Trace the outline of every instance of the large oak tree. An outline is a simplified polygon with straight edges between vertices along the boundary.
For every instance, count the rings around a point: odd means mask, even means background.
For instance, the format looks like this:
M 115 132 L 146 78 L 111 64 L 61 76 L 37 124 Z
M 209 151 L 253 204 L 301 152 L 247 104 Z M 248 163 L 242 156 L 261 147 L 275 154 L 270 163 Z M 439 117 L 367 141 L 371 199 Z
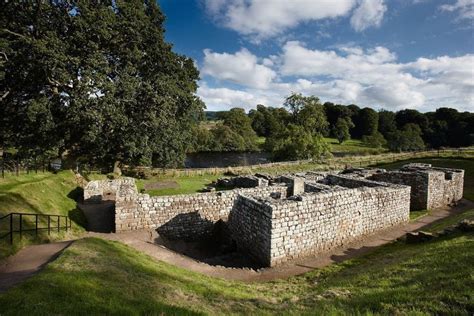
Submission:
M 65 152 L 74 157 L 82 157 L 99 164 L 110 166 L 117 161 L 134 164 L 142 163 L 165 167 L 179 165 L 183 161 L 190 137 L 190 126 L 202 110 L 203 104 L 195 95 L 199 74 L 191 59 L 173 52 L 172 45 L 164 41 L 163 15 L 154 0 L 106 1 L 81 1 L 24 1 L 2 2 L 0 11 L 1 87 L 1 101 L 2 129 L 8 130 L 0 147 L 12 146 L 24 153 L 45 151 L 54 148 L 60 154 Z

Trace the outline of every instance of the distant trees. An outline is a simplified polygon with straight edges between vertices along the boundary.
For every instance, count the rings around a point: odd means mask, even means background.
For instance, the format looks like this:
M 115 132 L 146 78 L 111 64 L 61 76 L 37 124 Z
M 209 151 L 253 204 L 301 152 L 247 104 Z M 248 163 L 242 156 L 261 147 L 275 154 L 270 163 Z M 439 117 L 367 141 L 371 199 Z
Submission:
M 412 151 L 421 150 L 425 148 L 424 142 L 421 136 L 421 128 L 417 124 L 409 123 L 404 126 L 402 130 L 398 130 L 390 134 L 388 141 L 388 146 L 391 151 L 399 152 L 404 151 Z
M 351 137 L 350 132 L 350 128 L 354 127 L 354 125 L 349 117 L 343 118 L 339 117 L 337 121 L 334 128 L 332 133 L 336 138 L 338 140 L 339 144 L 341 144 L 345 141 L 349 140 Z
M 329 153 L 329 145 L 324 141 L 323 134 L 327 129 L 329 124 L 326 119 L 324 108 L 316 97 L 312 96 L 305 96 L 293 93 L 285 99 L 284 105 L 289 109 L 290 115 L 284 114 L 288 112 L 284 109 L 280 109 L 274 112 L 279 115 L 274 118 L 281 123 L 275 125 L 279 129 L 270 133 L 270 136 L 266 139 L 265 148 L 272 153 L 274 159 L 279 160 L 286 160 L 309 159 L 319 158 Z
M 248 151 L 258 150 L 257 139 L 256 133 L 252 128 L 252 121 L 242 108 L 235 108 L 224 112 L 220 112 L 217 118 L 220 119 L 213 127 L 207 128 L 204 126 L 199 126 L 194 128 L 194 135 L 192 145 L 190 151 Z

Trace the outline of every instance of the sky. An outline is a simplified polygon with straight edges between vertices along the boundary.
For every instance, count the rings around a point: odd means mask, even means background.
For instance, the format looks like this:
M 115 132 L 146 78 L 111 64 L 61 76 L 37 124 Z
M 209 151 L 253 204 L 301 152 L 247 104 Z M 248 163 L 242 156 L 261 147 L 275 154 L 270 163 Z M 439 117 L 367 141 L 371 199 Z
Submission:
M 449 107 L 474 112 L 474 0 L 157 0 L 165 16 L 166 41 L 173 43 L 174 51 L 192 57 L 201 74 L 197 94 L 211 111 L 240 107 L 249 110 L 259 104 L 276 107 L 282 106 L 285 97 L 294 92 L 320 97 L 321 101 L 396 111 L 409 108 L 425 112 L 441 107 Z

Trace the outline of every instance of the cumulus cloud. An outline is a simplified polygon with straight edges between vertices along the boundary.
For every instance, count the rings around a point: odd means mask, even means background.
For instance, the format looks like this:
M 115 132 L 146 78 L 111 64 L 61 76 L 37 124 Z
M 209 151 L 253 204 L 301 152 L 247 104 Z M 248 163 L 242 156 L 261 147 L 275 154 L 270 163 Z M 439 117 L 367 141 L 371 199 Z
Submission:
M 358 7 L 355 9 L 350 21 L 352 26 L 355 30 L 359 32 L 364 30 L 370 27 L 376 27 L 380 26 L 387 8 L 383 0 L 361 0 Z
M 239 90 L 235 90 L 223 88 L 211 89 L 205 86 L 198 91 L 205 102 L 215 108 L 224 108 L 228 106 L 253 107 L 259 103 L 280 107 L 285 96 L 293 92 L 316 95 L 325 100 L 347 104 L 351 103 L 378 108 L 385 108 L 395 110 L 408 107 L 422 110 L 430 110 L 442 106 L 451 106 L 463 110 L 474 111 L 474 53 L 458 57 L 442 56 L 435 58 L 422 58 L 406 63 L 398 63 L 396 55 L 388 49 L 380 46 L 369 49 L 351 46 L 341 46 L 334 50 L 322 50 L 306 48 L 302 42 L 290 41 L 283 46 L 279 56 L 273 56 L 265 62 L 273 74 L 266 76 L 260 75 L 259 85 L 252 85 L 250 81 L 245 81 L 246 86 Z M 236 83 L 237 74 L 223 76 L 219 71 L 208 71 L 206 75 Z M 257 63 L 258 58 L 245 50 L 245 55 L 252 55 L 252 65 L 267 67 Z M 244 78 L 250 76 L 251 70 L 239 74 Z M 236 56 L 238 53 L 225 56 Z
M 456 12 L 458 15 L 460 19 L 470 19 L 470 20 L 474 19 L 474 1 L 472 0 L 455 0 L 457 1 L 452 4 L 446 4 L 439 6 L 442 11 L 452 12 Z
M 296 26 L 302 22 L 312 21 L 345 16 L 351 12 L 357 2 L 356 0 L 320 0 L 316 1 L 312 0 L 274 0 L 270 1 L 266 0 L 204 0 L 207 12 L 223 25 L 240 33 L 257 39 L 268 38 L 279 34 L 288 29 Z M 376 12 L 366 11 L 359 13 L 380 14 L 380 7 L 375 7 Z M 365 5 L 363 9 L 357 10 L 366 10 L 372 8 L 370 5 Z M 368 2 L 377 1 L 381 0 L 369 0 Z M 373 20 L 379 17 L 371 17 Z
M 202 73 L 213 77 L 220 80 L 227 80 L 239 84 L 252 87 L 261 88 L 266 88 L 276 76 L 276 74 L 270 67 L 273 63 L 270 58 L 265 58 L 261 65 L 258 61 L 257 57 L 251 53 L 246 49 L 242 49 L 234 54 L 212 52 L 211 50 L 206 49 L 204 52 L 204 64 L 202 68 Z

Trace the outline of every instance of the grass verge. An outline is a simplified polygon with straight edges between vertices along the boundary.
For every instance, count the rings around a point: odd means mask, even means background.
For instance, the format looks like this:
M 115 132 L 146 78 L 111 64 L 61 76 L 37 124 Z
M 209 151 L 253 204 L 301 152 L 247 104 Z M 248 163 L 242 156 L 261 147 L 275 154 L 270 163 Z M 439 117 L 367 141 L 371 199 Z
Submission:
M 19 286 L 0 295 L 0 314 L 106 314 L 129 315 L 156 314 L 250 314 L 315 314 L 373 314 L 377 315 L 398 314 L 451 314 L 468 315 L 474 313 L 474 281 L 472 277 L 474 273 L 474 233 L 456 233 L 427 243 L 407 245 L 399 241 L 376 249 L 370 254 L 300 276 L 272 282 L 247 284 L 212 278 L 178 268 L 162 262 L 158 262 L 122 244 L 93 238 L 88 238 L 76 242 L 42 272 Z M 456 221 L 472 216 L 474 210 L 456 216 Z M 452 219 L 436 223 L 439 229 L 451 225 Z

